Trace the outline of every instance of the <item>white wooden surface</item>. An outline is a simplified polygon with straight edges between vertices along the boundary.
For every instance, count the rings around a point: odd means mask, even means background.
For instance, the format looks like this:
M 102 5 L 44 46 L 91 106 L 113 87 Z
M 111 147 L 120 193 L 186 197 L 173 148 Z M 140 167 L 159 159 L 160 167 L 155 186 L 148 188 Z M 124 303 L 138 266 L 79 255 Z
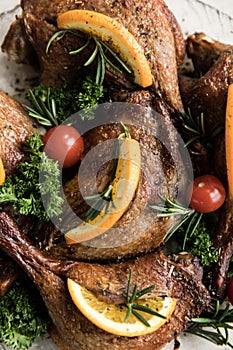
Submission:
M 231 0 L 200 0 L 200 2 L 202 2 L 206 4 L 210 5 L 220 10 L 225 13 L 230 14 L 232 17 L 233 15 L 233 1 Z
M 203 32 L 213 38 L 221 41 L 227 43 L 233 43 L 233 27 L 232 23 L 233 19 L 233 0 L 165 0 L 170 9 L 172 10 L 179 22 L 182 28 L 185 35 L 196 32 Z

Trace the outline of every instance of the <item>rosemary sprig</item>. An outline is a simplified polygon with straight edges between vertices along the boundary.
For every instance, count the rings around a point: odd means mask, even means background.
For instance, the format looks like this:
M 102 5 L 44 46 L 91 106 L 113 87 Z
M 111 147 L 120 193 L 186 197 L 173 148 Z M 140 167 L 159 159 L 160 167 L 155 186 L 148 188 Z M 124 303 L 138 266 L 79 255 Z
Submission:
M 132 138 L 131 137 L 129 130 L 123 122 L 121 122 L 121 126 L 123 127 L 123 131 L 118 137 L 118 139 L 124 138 L 124 137 L 128 138 Z
M 224 308 L 220 308 L 220 304 L 218 300 L 216 304 L 216 309 L 214 315 L 207 315 L 206 317 L 192 318 L 192 324 L 189 328 L 185 330 L 186 333 L 190 333 L 198 336 L 212 342 L 217 345 L 226 345 L 233 349 L 233 344 L 229 342 L 229 331 L 233 329 L 233 310 L 228 302 Z
M 56 108 L 56 104 L 54 99 L 50 97 L 50 89 L 48 88 L 46 92 L 46 96 L 41 96 L 37 99 L 31 88 L 28 90 L 28 94 L 31 100 L 34 107 L 29 107 L 31 106 L 24 105 L 24 107 L 28 112 L 31 117 L 37 120 L 38 123 L 44 126 L 49 126 L 58 125 Z
M 71 55 L 75 55 L 81 52 L 87 47 L 89 46 L 91 40 L 92 39 L 88 38 L 85 44 L 79 48 L 75 50 L 70 51 L 69 54 Z
M 187 207 L 175 200 L 172 200 L 167 197 L 164 197 L 160 196 L 160 198 L 162 201 L 163 202 L 153 205 L 150 206 L 150 207 L 159 211 L 160 213 L 157 215 L 160 217 L 164 217 L 176 215 L 190 215 L 194 213 L 194 210 L 188 207 Z
M 186 142 L 186 146 L 187 146 L 192 143 L 198 139 L 204 139 L 205 137 L 205 130 L 204 119 L 204 115 L 203 113 L 195 119 L 193 118 L 191 114 L 190 109 L 188 109 L 187 113 L 183 112 L 182 114 L 183 120 L 184 118 L 185 123 L 184 127 L 188 130 L 192 132 L 194 135 L 190 140 Z
M 150 207 L 158 210 L 158 216 L 163 217 L 179 215 L 179 217 L 176 224 L 168 231 L 164 241 L 165 243 L 169 241 L 176 232 L 176 238 L 169 243 L 169 249 L 177 251 L 177 249 L 184 251 L 188 251 L 199 258 L 203 266 L 208 266 L 217 261 L 219 254 L 212 241 L 212 223 L 210 226 L 210 217 L 205 214 L 197 212 L 191 208 L 187 208 L 176 201 L 165 198 L 162 203 Z
M 85 199 L 88 200 L 96 200 L 95 202 L 88 210 L 85 217 L 85 221 L 88 222 L 93 220 L 103 211 L 107 212 L 111 201 L 112 201 L 112 186 L 111 181 L 100 194 L 98 194 L 91 196 L 86 196 Z
M 138 287 L 136 283 L 134 286 L 133 291 L 131 296 L 130 297 L 130 292 L 132 280 L 132 270 L 130 270 L 130 273 L 127 286 L 126 300 L 125 305 L 127 308 L 127 312 L 125 317 L 124 322 L 127 322 L 132 313 L 137 319 L 138 319 L 145 325 L 150 328 L 150 325 L 148 321 L 139 313 L 136 310 L 140 311 L 166 319 L 166 317 L 146 306 L 140 305 L 137 302 L 138 299 L 147 294 L 151 292 L 155 287 L 155 285 L 152 285 L 139 291 L 138 292 Z
M 104 80 L 105 74 L 105 67 L 107 62 L 116 72 L 122 73 L 122 69 L 131 74 L 132 73 L 130 69 L 120 57 L 104 42 L 94 37 L 88 37 L 88 38 L 85 44 L 79 48 L 69 52 L 70 55 L 75 55 L 81 53 L 84 49 L 88 47 L 91 42 L 91 39 L 93 39 L 95 44 L 94 50 L 92 52 L 90 56 L 84 64 L 85 67 L 89 66 L 97 57 L 97 60 L 96 83 L 102 85 Z M 75 34 L 75 31 L 67 30 L 62 30 L 55 33 L 50 39 L 47 44 L 46 49 L 47 54 L 51 45 L 53 41 L 62 39 L 66 33 L 70 32 Z M 112 60 L 112 58 L 120 66 L 118 67 Z
M 183 251 L 185 250 L 187 239 L 192 237 L 195 231 L 200 223 L 201 220 L 203 215 L 202 213 L 194 212 L 190 217 L 189 216 L 190 220 L 188 224 L 187 229 L 186 229 L 183 241 L 183 243 L 182 247 Z
M 190 220 L 188 227 L 186 231 L 184 240 L 183 245 L 183 249 L 185 248 L 186 238 L 191 236 L 199 223 L 202 215 L 194 210 L 188 207 L 187 207 L 175 200 L 172 200 L 166 197 L 165 198 L 160 196 L 162 203 L 155 204 L 150 206 L 151 208 L 156 210 L 159 212 L 158 215 L 160 217 L 178 216 L 182 216 L 182 218 L 167 234 L 165 241 L 166 242 L 172 237 L 175 232 L 189 220 Z M 194 225 L 192 224 L 197 223 Z
M 46 51 L 45 49 L 46 54 L 48 54 L 50 47 L 53 41 L 57 40 L 57 41 L 63 38 L 64 36 L 68 31 L 69 30 L 61 30 L 57 32 L 52 35 L 48 42 L 46 46 Z
M 202 112 L 195 120 L 192 116 L 190 109 L 188 109 L 187 112 L 182 112 L 182 117 L 185 123 L 184 127 L 192 133 L 195 135 L 189 139 L 185 144 L 186 148 L 188 146 L 195 141 L 200 139 L 209 144 L 209 141 L 216 137 L 223 129 L 221 126 L 215 125 L 209 133 L 208 138 L 207 136 L 205 126 L 205 120 L 204 115 Z

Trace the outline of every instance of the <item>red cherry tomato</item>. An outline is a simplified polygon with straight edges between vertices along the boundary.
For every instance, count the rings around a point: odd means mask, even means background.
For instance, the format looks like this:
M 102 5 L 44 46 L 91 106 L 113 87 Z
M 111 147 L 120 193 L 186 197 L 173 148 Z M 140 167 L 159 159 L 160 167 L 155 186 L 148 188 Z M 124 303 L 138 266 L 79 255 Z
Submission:
M 204 175 L 194 179 L 193 183 L 191 183 L 188 189 L 188 198 L 191 198 L 190 203 L 190 207 L 198 212 L 205 213 L 209 213 L 219 209 L 224 202 L 226 197 L 226 192 L 224 187 L 222 183 L 215 176 L 211 175 Z
M 84 150 L 84 146 L 83 139 L 75 128 L 71 126 L 65 125 L 60 125 L 52 128 L 48 130 L 48 132 L 44 135 L 43 140 L 44 145 L 43 149 L 47 156 L 52 159 L 57 160 L 61 168 L 67 168 L 72 166 L 79 161 Z
M 230 279 L 227 285 L 227 295 L 229 300 L 232 305 L 233 305 L 233 277 L 231 278 Z

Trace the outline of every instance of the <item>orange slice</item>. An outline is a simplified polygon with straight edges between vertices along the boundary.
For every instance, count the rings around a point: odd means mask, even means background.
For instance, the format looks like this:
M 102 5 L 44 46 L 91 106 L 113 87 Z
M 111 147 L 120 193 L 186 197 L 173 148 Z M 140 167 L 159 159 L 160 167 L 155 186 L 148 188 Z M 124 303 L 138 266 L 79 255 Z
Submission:
M 4 167 L 2 159 L 0 157 L 0 186 L 4 184 L 6 176 Z
M 98 327 L 110 333 L 121 336 L 132 337 L 143 335 L 154 332 L 158 329 L 171 317 L 176 305 L 176 301 L 174 298 L 166 297 L 153 297 L 145 299 L 139 299 L 136 303 L 141 305 L 146 306 L 164 316 L 165 318 L 148 314 L 144 312 L 138 311 L 150 324 L 150 327 L 146 326 L 133 315 L 130 316 L 127 322 L 124 322 L 127 311 L 127 306 L 116 304 L 109 304 L 98 299 L 92 292 L 81 286 L 72 280 L 68 278 L 68 289 L 74 303 L 86 318 Z
M 137 188 L 140 176 L 140 166 L 141 158 L 140 145 L 135 139 L 126 138 L 121 140 L 117 165 L 117 167 L 114 180 L 112 184 L 112 199 L 111 204 L 105 213 L 104 209 L 93 221 L 83 222 L 78 226 L 72 229 L 65 234 L 65 239 L 68 244 L 73 244 L 91 239 L 103 233 L 110 228 L 117 222 L 127 209 L 134 196 L 135 192 Z
M 95 37 L 108 44 L 111 49 L 120 56 L 123 61 L 131 68 L 134 74 L 134 79 L 135 83 L 145 88 L 151 85 L 153 80 L 150 67 L 143 50 L 134 37 L 121 23 L 115 19 L 97 12 L 86 10 L 70 10 L 58 16 L 57 23 L 59 29 L 72 29 L 79 30 L 87 34 Z

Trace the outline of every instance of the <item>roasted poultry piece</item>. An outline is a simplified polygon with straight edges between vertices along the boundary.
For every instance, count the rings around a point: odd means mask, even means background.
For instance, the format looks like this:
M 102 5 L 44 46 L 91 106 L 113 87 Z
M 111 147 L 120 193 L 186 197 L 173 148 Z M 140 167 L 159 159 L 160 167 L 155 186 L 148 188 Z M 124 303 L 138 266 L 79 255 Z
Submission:
M 68 35 L 62 40 L 57 41 L 52 47 L 48 56 L 46 52 L 46 46 L 51 36 L 57 31 L 56 18 L 61 13 L 73 9 L 86 9 L 99 12 L 118 19 L 137 40 L 143 49 L 151 68 L 154 80 L 152 89 L 155 91 L 173 107 L 179 110 L 183 108 L 180 97 L 178 85 L 177 69 L 183 61 L 185 52 L 185 44 L 181 30 L 174 16 L 163 0 L 141 1 L 139 6 L 137 1 L 88 1 L 80 1 L 71 0 L 67 1 L 59 0 L 51 2 L 46 0 L 36 1 L 22 1 L 21 4 L 23 11 L 9 31 L 2 46 L 3 51 L 7 53 L 9 58 L 21 62 L 36 57 L 39 62 L 41 77 L 41 82 L 47 85 L 53 85 L 65 78 L 72 81 L 81 75 L 86 73 L 82 66 L 91 54 L 90 47 L 77 57 L 71 57 L 68 52 L 82 46 L 87 38 L 82 34 L 78 35 Z M 137 88 L 132 82 L 132 77 L 128 75 L 116 75 L 115 71 L 107 65 L 106 79 L 110 85 L 116 84 L 121 88 L 125 86 L 131 89 Z M 32 50 L 36 55 L 28 55 Z
M 141 174 L 138 187 L 130 206 L 113 228 L 103 236 L 98 237 L 80 244 L 67 244 L 57 226 L 47 224 L 42 227 L 38 239 L 44 250 L 53 256 L 64 258 L 96 260 L 119 259 L 134 256 L 140 253 L 148 252 L 157 247 L 163 242 L 164 238 L 177 221 L 175 217 L 160 218 L 155 210 L 149 207 L 160 201 L 159 195 L 183 199 L 187 185 L 188 172 L 185 168 L 184 163 L 185 156 L 188 165 L 189 155 L 184 151 L 181 157 L 179 146 L 179 141 L 177 133 L 171 121 L 168 110 L 165 105 L 160 118 L 154 119 L 152 110 L 147 108 L 147 116 L 143 107 L 133 107 L 132 103 L 141 96 L 140 101 L 142 105 L 145 98 L 143 92 L 135 94 L 131 94 L 128 112 L 123 103 L 109 108 L 104 121 L 104 108 L 100 108 L 98 115 L 101 115 L 104 125 L 93 128 L 84 135 L 85 150 L 84 155 L 89 153 L 96 145 L 103 147 L 98 147 L 92 157 L 91 162 L 82 176 L 85 180 L 85 189 L 87 193 L 92 193 L 93 183 L 93 173 L 100 159 L 107 158 L 111 159 L 115 151 L 115 147 L 111 148 L 106 141 L 116 139 L 122 131 L 122 126 L 113 122 L 126 114 L 126 121 L 132 138 L 138 141 L 141 147 Z M 64 193 L 69 204 L 78 216 L 84 217 L 88 207 L 83 197 L 80 172 L 64 185 Z M 111 174 L 112 174 L 113 162 L 106 166 L 106 162 L 98 172 L 96 181 L 98 189 L 105 188 Z M 68 210 L 64 209 L 67 214 L 63 216 L 61 231 L 67 231 L 72 222 L 73 213 L 68 214 Z M 156 131 L 157 138 L 153 138 Z M 100 120 L 97 115 L 95 120 Z M 162 104 L 160 100 L 157 105 Z M 163 130 L 161 135 L 159 129 Z M 162 145 L 164 141 L 166 148 Z
M 33 134 L 35 130 L 31 118 L 29 118 L 27 113 L 24 108 L 20 104 L 0 90 L 0 121 L 1 139 L 0 158 L 2 159 L 7 176 L 8 175 L 13 173 L 17 165 L 24 159 L 24 153 L 22 149 L 22 146 L 27 138 Z
M 211 143 L 198 141 L 190 147 L 190 152 L 197 175 L 209 172 L 215 172 L 227 188 L 226 160 L 225 153 L 225 138 L 224 134 L 225 124 L 225 116 L 227 97 L 227 92 L 229 85 L 233 83 L 233 45 L 222 43 L 203 33 L 195 33 L 189 35 L 187 39 L 187 54 L 193 62 L 194 70 L 192 73 L 192 77 L 180 76 L 180 88 L 183 102 L 186 107 L 190 109 L 192 116 L 196 119 L 200 118 L 201 113 L 203 114 L 206 131 L 208 133 L 207 140 Z M 233 250 L 232 233 L 232 215 L 233 211 L 232 200 L 229 196 L 221 210 L 220 217 L 215 232 L 215 244 L 220 253 L 219 260 L 210 273 L 212 280 L 213 293 L 223 300 L 226 295 L 227 272 L 229 268 Z M 215 137 L 212 137 L 213 131 L 219 130 Z M 211 160 L 208 164 L 205 159 Z
M 219 57 L 225 50 L 229 49 L 233 45 L 223 43 L 216 40 L 202 32 L 197 32 L 192 34 L 188 35 L 186 42 L 186 49 L 188 57 L 191 59 L 193 64 L 195 73 L 195 77 L 198 78 L 202 76 L 212 67 Z
M 184 103 L 190 110 L 193 117 L 197 117 L 202 113 L 207 116 L 205 119 L 206 131 L 210 134 L 215 125 L 224 127 L 227 92 L 228 86 L 232 83 L 233 75 L 233 67 L 232 63 L 233 53 L 233 47 L 230 46 L 223 50 L 216 61 L 208 70 L 205 74 L 198 79 L 194 79 L 192 84 L 189 88 L 189 92 L 182 94 Z M 181 92 L 182 90 L 182 80 L 181 82 Z
M 15 223 L 6 213 L 2 212 L 0 216 L 0 247 L 9 253 L 29 275 L 37 286 L 49 311 L 53 324 L 50 331 L 53 338 L 60 348 L 65 350 L 72 349 L 90 350 L 94 349 L 105 350 L 109 348 L 118 350 L 129 349 L 157 350 L 162 348 L 166 343 L 171 341 L 174 337 L 187 327 L 191 318 L 200 314 L 203 309 L 209 304 L 209 293 L 200 280 L 202 273 L 199 267 L 191 262 L 181 263 L 186 259 L 182 258 L 176 262 L 159 252 L 152 253 L 142 257 L 120 263 L 104 264 L 76 262 L 69 260 L 52 259 L 33 245 L 20 231 Z M 157 331 L 148 335 L 131 338 L 115 336 L 96 327 L 83 316 L 73 303 L 67 289 L 66 279 L 70 278 L 92 291 L 101 298 L 105 298 L 110 302 L 121 302 L 125 300 L 128 275 L 131 268 L 134 272 L 134 281 L 140 289 L 151 284 L 156 284 L 155 293 L 161 296 L 171 296 L 177 299 L 177 304 L 174 312 L 170 319 Z
M 0 89 L 0 127 L 1 133 L 0 156 L 3 162 L 4 168 L 7 176 L 14 173 L 18 164 L 25 159 L 25 155 L 23 151 L 22 147 L 26 139 L 34 133 L 35 129 L 33 125 L 33 122 L 19 102 L 16 101 Z M 23 273 L 17 264 L 12 260 L 0 251 L 0 295 L 3 295 L 17 278 Z M 22 218 L 16 215 L 20 226 L 28 229 L 28 219 L 22 223 Z M 7 210 L 13 217 L 15 216 L 12 207 L 8 207 Z
M 1 250 L 0 253 L 0 297 L 4 296 L 5 294 L 13 284 L 15 281 L 19 279 L 22 273 L 21 269 L 20 269 L 18 264 L 16 264 L 14 260 L 10 258 L 8 254 L 4 254 Z

